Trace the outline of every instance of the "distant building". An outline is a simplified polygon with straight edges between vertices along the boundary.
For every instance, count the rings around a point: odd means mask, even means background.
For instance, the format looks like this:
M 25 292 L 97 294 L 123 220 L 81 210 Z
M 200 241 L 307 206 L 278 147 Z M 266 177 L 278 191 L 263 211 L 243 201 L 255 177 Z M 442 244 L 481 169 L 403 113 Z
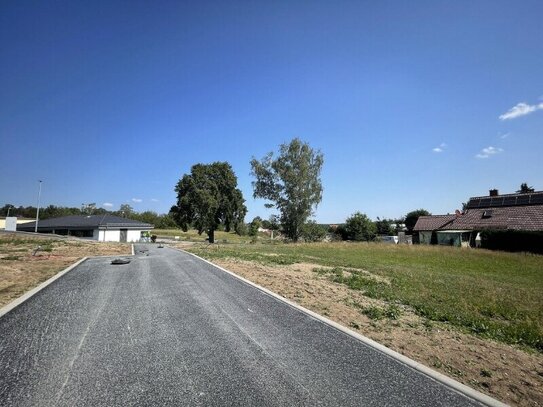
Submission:
M 153 229 L 153 225 L 134 220 L 106 214 L 107 215 L 69 216 L 39 220 L 38 225 L 38 232 L 72 236 L 100 241 L 119 242 L 138 242 L 142 236 L 142 233 Z M 20 225 L 17 225 L 17 231 L 35 232 L 35 222 L 31 222 Z
M 543 232 L 543 191 L 499 195 L 498 190 L 490 190 L 489 196 L 475 197 L 470 198 L 463 213 L 451 215 L 420 216 L 414 228 L 414 232 L 418 232 L 420 243 L 433 243 L 457 246 L 476 246 L 477 240 L 480 240 L 480 233 L 486 231 Z
M 17 224 L 22 224 L 26 223 L 33 222 L 33 219 L 17 218 Z M 7 218 L 3 217 L 1 218 L 0 219 L 0 230 L 4 230 L 5 229 L 6 219 Z

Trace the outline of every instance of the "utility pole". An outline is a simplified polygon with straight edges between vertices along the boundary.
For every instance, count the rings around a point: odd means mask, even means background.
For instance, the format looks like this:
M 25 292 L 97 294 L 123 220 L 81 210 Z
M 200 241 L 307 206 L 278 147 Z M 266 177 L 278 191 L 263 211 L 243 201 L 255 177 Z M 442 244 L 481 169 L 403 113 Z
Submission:
M 40 206 L 41 188 L 42 184 L 42 180 L 39 180 L 39 188 L 37 205 L 37 209 L 35 227 L 35 232 L 36 234 L 38 230 L 39 214 Z

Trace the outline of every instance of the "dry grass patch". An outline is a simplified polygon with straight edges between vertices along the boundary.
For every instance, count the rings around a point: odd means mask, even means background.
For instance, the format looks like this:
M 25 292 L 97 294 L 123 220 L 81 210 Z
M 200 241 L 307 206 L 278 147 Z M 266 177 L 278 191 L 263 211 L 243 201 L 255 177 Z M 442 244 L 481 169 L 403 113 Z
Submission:
M 131 248 L 129 244 L 60 239 L 28 237 L 15 234 L 0 234 L 0 307 L 12 301 L 83 257 L 105 255 L 127 255 L 131 253 Z M 38 246 L 42 247 L 33 255 Z

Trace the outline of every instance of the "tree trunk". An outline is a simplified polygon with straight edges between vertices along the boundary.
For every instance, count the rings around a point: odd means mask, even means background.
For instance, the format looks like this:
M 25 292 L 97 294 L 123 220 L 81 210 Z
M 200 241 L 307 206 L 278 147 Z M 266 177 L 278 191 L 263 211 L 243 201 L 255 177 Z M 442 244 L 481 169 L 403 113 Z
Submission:
M 214 243 L 214 232 L 215 230 L 213 229 L 211 229 L 208 231 L 209 243 Z

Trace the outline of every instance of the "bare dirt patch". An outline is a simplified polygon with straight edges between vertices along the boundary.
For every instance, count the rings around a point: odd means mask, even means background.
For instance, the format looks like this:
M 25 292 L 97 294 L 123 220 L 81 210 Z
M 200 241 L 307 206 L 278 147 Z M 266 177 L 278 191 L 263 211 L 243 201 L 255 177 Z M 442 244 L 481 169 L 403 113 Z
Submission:
M 234 259 L 213 260 L 215 263 L 280 295 L 364 335 L 394 350 L 495 398 L 512 405 L 543 406 L 543 355 L 535 352 L 529 352 L 501 343 L 476 337 L 462 332 L 446 324 L 427 321 L 404 306 L 366 297 L 361 292 L 331 281 L 330 275 L 317 272 L 324 266 L 305 263 L 282 266 L 265 265 L 254 262 Z
M 131 255 L 131 244 L 99 242 L 78 240 L 42 238 L 30 238 L 24 235 L 2 234 L 0 238 L 0 307 L 10 302 L 80 259 L 89 256 L 114 255 Z M 33 255 L 38 246 L 42 247 Z

